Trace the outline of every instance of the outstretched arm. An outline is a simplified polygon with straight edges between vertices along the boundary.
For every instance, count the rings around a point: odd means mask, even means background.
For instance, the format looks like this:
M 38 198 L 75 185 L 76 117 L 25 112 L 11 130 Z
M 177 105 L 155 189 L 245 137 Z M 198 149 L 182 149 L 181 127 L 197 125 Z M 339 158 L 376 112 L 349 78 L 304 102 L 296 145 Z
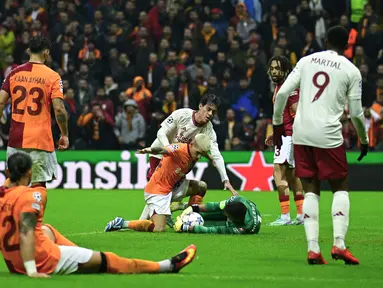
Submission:
M 9 94 L 4 90 L 0 90 L 0 116 L 4 115 L 3 114 L 3 111 L 5 106 L 7 103 L 9 96 Z
M 45 274 L 40 274 L 37 272 L 36 263 L 34 258 L 35 252 L 35 235 L 34 235 L 37 222 L 37 215 L 32 212 L 21 212 L 20 233 L 20 249 L 21 257 L 24 263 L 25 269 L 28 276 L 32 277 L 45 278 L 50 277 Z
M 169 153 L 167 149 L 162 147 L 149 147 L 137 151 L 138 154 L 149 154 L 160 155 L 158 154 L 164 155 L 168 155 Z

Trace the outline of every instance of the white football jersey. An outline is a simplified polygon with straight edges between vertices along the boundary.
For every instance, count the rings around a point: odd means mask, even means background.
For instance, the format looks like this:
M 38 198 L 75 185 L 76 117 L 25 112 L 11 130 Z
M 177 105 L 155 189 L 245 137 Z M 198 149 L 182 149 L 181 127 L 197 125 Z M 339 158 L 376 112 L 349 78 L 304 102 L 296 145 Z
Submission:
M 281 90 L 291 91 L 300 86 L 300 97 L 293 127 L 293 144 L 304 145 L 322 148 L 335 148 L 340 146 L 343 142 L 341 118 L 344 112 L 346 100 L 361 100 L 362 90 L 362 78 L 360 72 L 355 65 L 342 55 L 338 55 L 335 51 L 327 50 L 327 51 L 315 53 L 308 56 L 304 57 L 299 61 L 282 86 Z
M 228 179 L 223 158 L 219 150 L 217 141 L 217 137 L 211 122 L 209 122 L 205 125 L 197 127 L 193 119 L 193 115 L 196 111 L 189 108 L 183 108 L 175 111 L 164 120 L 161 124 L 161 129 L 164 129 L 164 131 L 167 136 L 169 143 L 190 143 L 194 138 L 197 134 L 201 133 L 205 134 L 209 136 L 212 142 L 211 149 L 211 155 L 214 160 L 217 169 L 221 177 L 222 182 L 223 181 Z M 151 147 L 163 147 L 163 146 L 157 137 L 156 140 L 152 143 Z M 162 158 L 162 155 L 150 155 L 151 157 Z

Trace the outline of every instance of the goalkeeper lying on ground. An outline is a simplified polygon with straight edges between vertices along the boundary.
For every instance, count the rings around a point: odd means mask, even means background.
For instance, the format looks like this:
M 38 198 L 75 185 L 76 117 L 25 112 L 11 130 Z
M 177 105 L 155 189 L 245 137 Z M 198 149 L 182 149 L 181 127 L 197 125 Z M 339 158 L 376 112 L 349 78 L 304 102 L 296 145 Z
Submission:
M 177 217 L 177 220 L 173 227 L 175 231 L 179 232 L 200 233 L 227 234 L 258 234 L 261 226 L 261 216 L 259 211 L 257 208 L 255 203 L 240 196 L 234 196 L 229 199 L 219 202 L 210 202 L 205 204 L 195 205 L 191 206 L 184 210 L 181 216 Z M 204 226 L 190 226 L 182 223 L 182 217 L 193 212 L 196 212 L 201 214 L 205 221 L 226 221 L 225 225 L 208 227 Z

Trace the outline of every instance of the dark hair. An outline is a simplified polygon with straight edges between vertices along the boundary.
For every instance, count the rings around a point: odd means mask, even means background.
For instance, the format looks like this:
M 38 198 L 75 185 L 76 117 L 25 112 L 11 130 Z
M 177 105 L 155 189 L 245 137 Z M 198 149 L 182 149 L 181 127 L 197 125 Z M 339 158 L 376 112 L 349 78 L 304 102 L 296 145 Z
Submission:
M 28 154 L 19 152 L 17 152 L 9 157 L 7 161 L 7 164 L 9 173 L 9 177 L 12 182 L 15 182 L 20 180 L 32 167 L 32 162 L 31 158 Z
M 29 50 L 30 48 L 31 53 L 36 54 L 40 53 L 47 49 L 50 50 L 51 48 L 51 44 L 50 40 L 46 37 L 38 35 L 39 36 L 35 36 L 30 39 Z
M 200 103 L 202 106 L 209 105 L 215 105 L 217 109 L 218 109 L 221 103 L 221 101 L 217 95 L 210 93 L 206 93 L 208 94 L 203 95 L 201 99 L 200 98 Z
M 242 203 L 238 202 L 230 202 L 225 206 L 224 211 L 226 214 L 234 223 L 239 225 L 244 224 L 247 210 L 246 206 Z
M 349 36 L 348 35 L 348 31 L 343 27 L 338 25 L 330 28 L 327 32 L 326 38 L 328 43 L 330 47 L 344 51 L 346 48 L 348 44 L 348 40 Z
M 278 55 L 280 56 L 275 56 L 271 57 L 268 63 L 268 71 L 270 68 L 272 61 L 276 61 L 280 65 L 281 71 L 285 73 L 285 79 L 293 69 L 292 65 L 288 58 L 282 55 Z

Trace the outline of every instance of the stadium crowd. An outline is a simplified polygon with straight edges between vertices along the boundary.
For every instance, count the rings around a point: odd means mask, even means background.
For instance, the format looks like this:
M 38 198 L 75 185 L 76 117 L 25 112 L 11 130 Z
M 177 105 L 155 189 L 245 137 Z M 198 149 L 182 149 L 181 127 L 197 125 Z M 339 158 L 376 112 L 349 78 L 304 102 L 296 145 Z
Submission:
M 27 49 L 30 37 L 37 34 L 48 36 L 52 43 L 51 55 L 46 64 L 61 75 L 69 119 L 70 142 L 73 149 L 136 149 L 152 143 L 161 122 L 176 109 L 187 107 L 197 109 L 200 97 L 206 93 L 215 93 L 221 97 L 222 104 L 213 121 L 221 150 L 265 150 L 265 137 L 272 129 L 271 125 L 273 84 L 267 73 L 268 59 L 274 55 L 286 55 L 294 66 L 301 57 L 323 50 L 325 31 L 332 25 L 340 24 L 349 30 L 349 46 L 344 55 L 358 66 L 363 77 L 363 103 L 370 140 L 370 148 L 383 151 L 383 37 L 380 28 L 380 15 L 376 14 L 378 1 L 356 0 L 337 1 L 336 5 L 330 0 L 247 0 L 243 1 L 225 0 L 58 0 L 5 0 L 0 2 L 0 79 L 4 79 L 13 68 L 28 60 Z M 348 149 L 355 149 L 358 145 L 357 136 L 347 115 L 346 104 L 343 122 L 345 142 Z M 1 118 L 0 147 L 6 148 L 12 107 L 8 103 Z M 59 132 L 53 116 L 52 122 L 57 140 Z

